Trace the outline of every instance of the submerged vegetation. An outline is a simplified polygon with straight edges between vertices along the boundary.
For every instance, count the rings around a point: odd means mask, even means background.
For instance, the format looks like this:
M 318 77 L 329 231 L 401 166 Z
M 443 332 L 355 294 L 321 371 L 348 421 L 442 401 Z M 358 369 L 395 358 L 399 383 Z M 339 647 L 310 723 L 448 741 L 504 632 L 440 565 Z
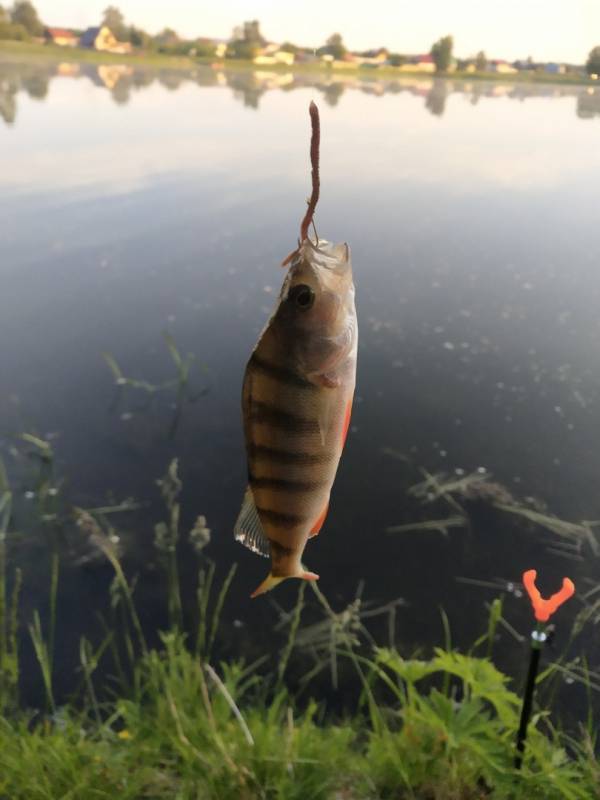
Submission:
M 48 537 L 51 550 L 49 618 L 42 620 L 36 610 L 28 620 L 20 608 L 21 578 L 9 559 L 14 532 L 13 496 L 5 468 L 0 466 L 0 796 L 13 799 L 98 798 L 301 798 L 343 800 L 402 798 L 582 798 L 600 797 L 600 775 L 591 705 L 588 723 L 567 733 L 543 707 L 533 717 L 523 768 L 518 774 L 513 765 L 520 701 L 514 687 L 491 661 L 502 620 L 502 599 L 492 602 L 487 629 L 466 654 L 453 649 L 444 615 L 445 644 L 427 655 L 404 652 L 394 643 L 395 616 L 401 600 L 372 609 L 357 596 L 346 608 L 336 612 L 317 586 L 300 584 L 296 603 L 288 612 L 278 608 L 274 628 L 284 632 L 281 641 L 254 663 L 246 663 L 241 654 L 223 661 L 219 656 L 226 633 L 221 613 L 235 575 L 235 565 L 219 583 L 215 564 L 205 555 L 211 534 L 202 515 L 193 525 L 187 545 L 197 558 L 197 584 L 192 624 L 179 575 L 177 552 L 183 544 L 180 499 L 182 486 L 174 460 L 158 484 L 165 516 L 154 525 L 154 545 L 163 577 L 168 626 L 152 644 L 139 612 L 136 580 L 128 575 L 120 554 L 115 515 L 135 507 L 133 502 L 93 509 L 68 508 L 56 487 L 51 444 L 31 435 L 22 437 L 37 462 L 40 521 L 52 532 L 69 519 L 78 535 L 99 552 L 113 572 L 109 590 L 112 621 L 100 619 L 96 636 L 72 643 L 79 656 L 78 676 L 67 698 L 55 691 L 58 561 L 56 537 Z M 38 709 L 27 709 L 18 701 L 23 646 L 17 636 L 28 627 L 46 703 Z M 576 671 L 560 661 L 545 668 L 538 682 L 548 698 L 566 670 L 592 689 L 599 679 L 589 670 Z M 341 670 L 346 678 L 343 704 L 327 707 L 319 681 L 326 677 L 337 688 Z M 379 647 L 367 629 L 369 617 L 388 618 L 389 642 Z M 437 493 L 458 489 L 436 481 Z M 308 609 L 307 595 L 315 592 L 316 607 Z

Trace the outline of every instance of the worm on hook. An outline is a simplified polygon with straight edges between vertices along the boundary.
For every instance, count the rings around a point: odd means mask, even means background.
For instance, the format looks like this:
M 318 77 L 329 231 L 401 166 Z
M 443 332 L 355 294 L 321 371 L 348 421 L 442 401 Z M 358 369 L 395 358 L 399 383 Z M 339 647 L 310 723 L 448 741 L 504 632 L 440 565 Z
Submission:
M 320 136 L 320 123 L 318 107 L 312 100 L 309 107 L 309 111 L 311 122 L 311 138 L 310 149 L 312 192 L 309 200 L 307 209 L 300 226 L 300 232 L 299 247 L 308 237 L 308 231 L 312 223 L 314 230 L 314 214 L 319 199 L 320 189 L 319 164 Z M 297 252 L 296 249 L 286 257 L 281 266 L 286 266 L 292 259 Z

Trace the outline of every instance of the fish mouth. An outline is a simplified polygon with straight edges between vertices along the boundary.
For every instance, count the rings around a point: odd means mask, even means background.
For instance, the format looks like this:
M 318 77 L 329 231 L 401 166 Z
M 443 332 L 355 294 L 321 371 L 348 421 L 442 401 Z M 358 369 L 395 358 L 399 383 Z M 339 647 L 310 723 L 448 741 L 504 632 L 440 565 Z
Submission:
M 351 266 L 350 250 L 347 243 L 333 243 L 323 239 L 319 239 L 314 243 L 308 236 L 301 245 L 301 255 L 305 257 L 309 264 L 314 267 L 326 269 L 338 273 L 345 273 Z

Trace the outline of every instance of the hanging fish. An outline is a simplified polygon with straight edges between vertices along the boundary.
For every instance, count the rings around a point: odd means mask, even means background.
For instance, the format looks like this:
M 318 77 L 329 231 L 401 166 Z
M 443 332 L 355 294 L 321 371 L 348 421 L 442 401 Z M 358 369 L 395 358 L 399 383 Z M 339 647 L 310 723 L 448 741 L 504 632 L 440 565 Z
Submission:
M 319 533 L 327 515 L 330 493 L 349 427 L 355 381 L 358 334 L 349 246 L 309 238 L 308 231 L 319 194 L 318 154 L 319 142 L 319 121 L 317 107 L 311 102 L 312 139 L 311 148 L 313 192 L 302 224 L 299 246 L 283 263 L 290 265 L 281 290 L 277 306 L 263 331 L 246 367 L 242 396 L 242 405 L 248 467 L 248 486 L 235 528 L 235 538 L 255 552 L 271 558 L 271 572 L 251 597 L 267 592 L 287 577 L 317 580 L 319 576 L 306 570 L 300 561 L 309 538 Z

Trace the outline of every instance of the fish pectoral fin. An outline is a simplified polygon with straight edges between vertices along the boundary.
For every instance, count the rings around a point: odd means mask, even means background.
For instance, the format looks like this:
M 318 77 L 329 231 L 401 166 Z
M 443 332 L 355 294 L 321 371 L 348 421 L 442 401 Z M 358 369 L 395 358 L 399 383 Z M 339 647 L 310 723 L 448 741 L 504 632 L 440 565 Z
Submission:
M 234 538 L 252 551 L 264 557 L 269 557 L 271 552 L 269 542 L 259 517 L 251 488 L 248 486 L 245 493 L 243 503 L 234 528 Z
M 327 437 L 333 420 L 334 407 L 330 399 L 321 407 L 318 417 L 318 422 L 321 441 L 322 446 L 325 447 L 327 441 Z

